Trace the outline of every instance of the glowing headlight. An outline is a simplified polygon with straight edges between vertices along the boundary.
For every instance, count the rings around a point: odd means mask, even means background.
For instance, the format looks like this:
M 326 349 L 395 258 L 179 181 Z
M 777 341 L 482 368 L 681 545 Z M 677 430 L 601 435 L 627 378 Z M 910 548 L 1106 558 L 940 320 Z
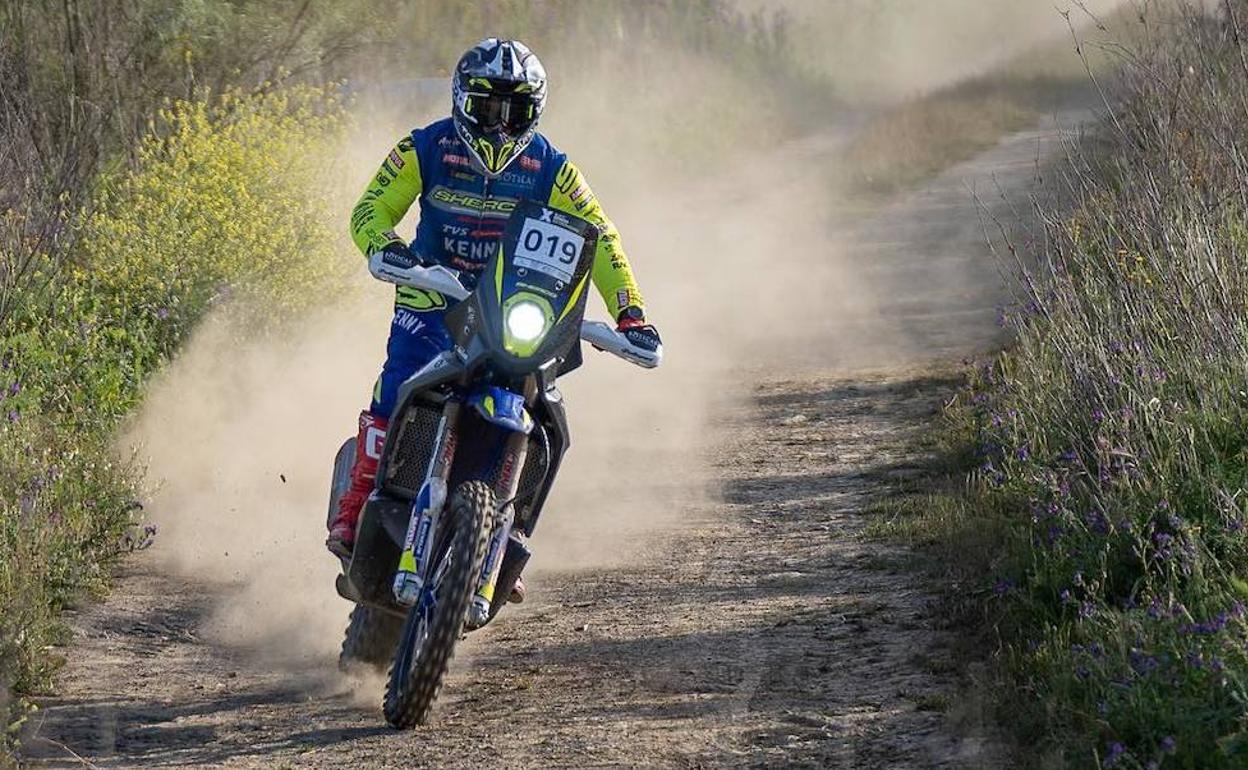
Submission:
M 517 303 L 510 308 L 506 317 L 507 328 L 513 338 L 523 342 L 531 342 L 537 339 L 544 331 L 546 326 L 546 320 L 544 312 L 537 304 L 532 302 L 523 301 Z

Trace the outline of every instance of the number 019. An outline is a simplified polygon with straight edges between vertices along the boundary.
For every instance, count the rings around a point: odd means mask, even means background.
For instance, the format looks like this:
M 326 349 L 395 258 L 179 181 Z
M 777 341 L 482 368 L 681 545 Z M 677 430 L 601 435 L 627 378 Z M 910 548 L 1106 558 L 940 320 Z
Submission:
M 575 243 L 571 240 L 560 238 L 558 234 L 545 235 L 537 229 L 530 229 L 525 233 L 523 245 L 526 251 L 536 254 L 541 253 L 544 247 L 549 258 L 553 259 L 557 258 L 562 264 L 570 264 L 574 262 L 577 256 L 577 248 Z

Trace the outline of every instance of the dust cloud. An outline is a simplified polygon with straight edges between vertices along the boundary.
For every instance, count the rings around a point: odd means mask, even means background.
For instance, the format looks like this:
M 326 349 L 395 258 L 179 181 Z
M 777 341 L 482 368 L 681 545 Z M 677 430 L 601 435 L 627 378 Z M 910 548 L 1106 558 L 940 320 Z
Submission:
M 834 78 L 847 96 L 861 100 L 888 101 L 945 86 L 983 74 L 1033 47 L 1070 37 L 1064 12 L 1077 29 L 1085 29 L 1123 5 L 1129 0 L 827 0 L 733 0 L 736 8 L 747 15 L 784 13 L 790 20 L 791 44 L 811 67 Z M 1053 63 L 1068 68 L 1072 62 Z
M 837 202 L 826 166 L 843 137 L 830 119 L 827 133 L 795 143 L 765 101 L 742 98 L 751 88 L 713 61 L 690 53 L 634 46 L 570 67 L 551 55 L 552 93 L 542 130 L 579 164 L 617 224 L 665 343 L 666 363 L 651 373 L 586 348 L 586 366 L 563 380 L 574 442 L 535 537 L 530 585 L 538 598 L 545 570 L 594 570 L 631 563 L 662 540 L 654 535 L 714 521 L 708 456 L 724 405 L 738 401 L 767 370 L 799 357 L 822 364 L 850 366 L 888 350 L 890 340 L 869 337 L 876 300 L 857 278 L 859 268 L 832 235 L 825 215 Z M 240 339 L 227 319 L 210 319 L 156 383 L 127 440 L 146 457 L 154 490 L 148 511 L 162 529 L 152 554 L 170 569 L 228 585 L 213 626 L 227 642 L 259 648 L 278 640 L 283 654 L 327 655 L 336 649 L 350 606 L 333 592 L 336 563 L 323 549 L 330 466 L 339 444 L 352 434 L 383 358 L 391 304 L 390 287 L 369 281 L 361 259 L 359 286 L 332 306 L 311 308 L 284 333 Z M 369 116 L 342 155 L 352 172 L 341 207 L 344 231 L 353 197 L 397 138 L 447 107 L 414 101 L 399 115 L 392 93 L 383 112 L 361 95 L 360 114 Z M 411 233 L 416 212 L 398 230 Z M 596 299 L 589 315 L 605 317 Z M 905 68 L 887 77 L 901 81 Z

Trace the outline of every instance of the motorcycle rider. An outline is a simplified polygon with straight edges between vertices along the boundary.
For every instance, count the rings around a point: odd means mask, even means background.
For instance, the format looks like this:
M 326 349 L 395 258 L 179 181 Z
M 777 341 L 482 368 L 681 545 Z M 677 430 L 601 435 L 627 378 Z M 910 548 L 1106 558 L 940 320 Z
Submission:
M 360 414 L 355 457 L 348 491 L 342 495 L 325 544 L 335 556 L 350 557 L 360 512 L 373 488 L 388 424 L 400 384 L 452 344 L 442 317 L 453 301 L 440 294 L 402 285 L 414 268 L 437 264 L 460 270 L 469 289 L 497 250 L 508 216 L 520 199 L 535 200 L 598 225 L 601 231 L 591 277 L 622 333 L 658 343 L 658 331 L 646 323 L 644 302 L 614 227 L 577 167 L 536 130 L 547 99 L 547 75 L 537 56 L 519 41 L 489 38 L 469 49 L 459 60 L 452 79 L 453 115 L 406 135 L 392 149 L 353 210 L 349 227 L 354 241 L 368 259 L 372 276 L 398 285 L 385 362 L 375 386 L 369 408 Z M 393 230 L 416 200 L 422 214 L 410 246 Z M 523 598 L 522 583 L 512 599 Z

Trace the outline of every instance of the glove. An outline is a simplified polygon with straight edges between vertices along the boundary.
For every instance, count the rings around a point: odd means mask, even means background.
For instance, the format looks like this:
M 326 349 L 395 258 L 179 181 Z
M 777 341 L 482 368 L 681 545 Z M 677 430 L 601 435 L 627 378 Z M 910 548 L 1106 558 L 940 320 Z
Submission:
M 636 307 L 630 307 L 622 311 L 617 321 L 617 330 L 625 336 L 632 345 L 652 352 L 657 350 L 662 344 L 660 336 L 656 328 L 646 323 L 643 310 Z
M 427 263 L 412 249 L 401 242 L 394 242 L 375 252 L 370 256 L 369 263 L 370 273 L 379 280 L 394 283 L 403 284 L 412 278 L 414 268 L 424 268 Z

